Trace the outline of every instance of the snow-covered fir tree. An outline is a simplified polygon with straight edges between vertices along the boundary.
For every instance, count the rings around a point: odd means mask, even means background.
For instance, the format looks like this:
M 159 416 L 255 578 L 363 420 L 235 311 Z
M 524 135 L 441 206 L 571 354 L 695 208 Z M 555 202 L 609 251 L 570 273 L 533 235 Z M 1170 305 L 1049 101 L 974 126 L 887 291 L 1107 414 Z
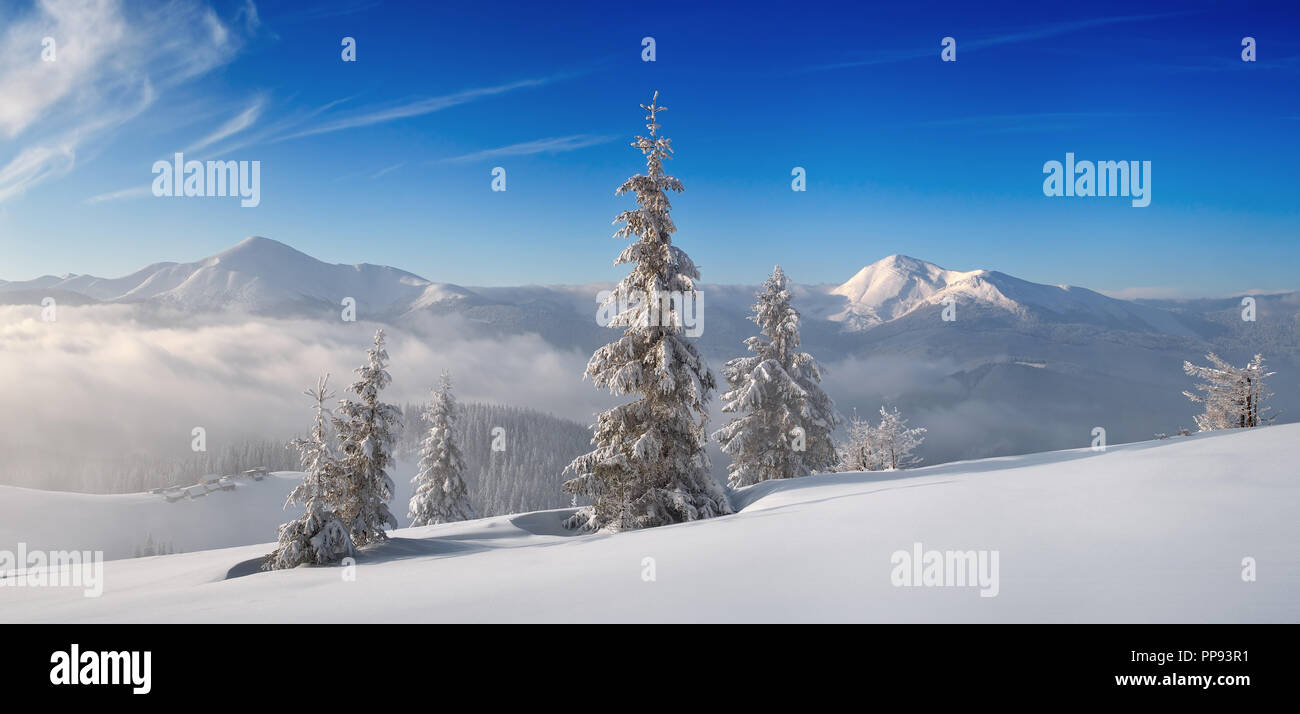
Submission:
M 778 265 L 757 296 L 750 319 L 759 326 L 761 334 L 744 340 L 753 355 L 730 360 L 721 371 L 732 389 L 723 395 L 723 412 L 742 414 L 711 435 L 732 459 L 729 469 L 728 485 L 735 488 L 773 479 L 797 477 L 833 467 L 837 457 L 830 434 L 841 421 L 832 401 L 821 388 L 821 368 L 810 354 L 799 351 L 799 313 L 793 308 L 786 275 Z
M 1266 389 L 1265 380 L 1276 373 L 1266 371 L 1262 355 L 1258 354 L 1244 367 L 1235 367 L 1212 352 L 1206 355 L 1210 366 L 1200 366 L 1184 361 L 1184 370 L 1187 375 L 1203 381 L 1195 387 L 1201 394 L 1188 391 L 1183 392 L 1193 402 L 1204 405 L 1203 413 L 1194 417 L 1200 431 L 1234 428 L 1250 428 L 1271 423 L 1276 416 L 1268 414 L 1272 409 L 1264 403 L 1273 395 Z
M 392 450 L 401 426 L 399 408 L 380 401 L 380 394 L 392 381 L 386 369 L 388 357 L 385 347 L 385 336 L 382 329 L 377 331 L 366 364 L 356 369 L 359 378 L 348 389 L 357 399 L 342 399 L 334 422 L 339 442 L 339 463 L 344 476 L 344 492 L 339 515 L 347 525 L 354 543 L 358 547 L 387 538 L 386 528 L 397 528 L 397 522 L 387 507 L 395 487 L 387 471 L 392 463 Z
M 305 510 L 303 515 L 279 527 L 279 543 L 263 564 L 263 570 L 287 569 L 306 564 L 327 564 L 356 553 L 348 528 L 337 514 L 337 507 L 343 497 L 344 475 L 330 448 L 327 427 L 329 412 L 324 403 L 332 396 L 327 391 L 328 374 L 319 379 L 316 387 L 305 392 L 315 403 L 315 419 L 309 437 L 292 440 L 289 445 L 298 451 L 304 478 L 287 497 L 285 507 L 303 505 Z
M 458 415 L 457 405 L 451 390 L 450 375 L 444 371 L 441 376 L 439 385 L 423 418 L 428 425 L 428 432 L 423 444 L 417 475 L 411 481 L 417 486 L 409 504 L 411 527 L 466 520 L 475 518 L 464 477 L 465 464 L 459 447 L 456 426 Z
M 680 308 L 698 299 L 695 283 L 700 273 L 685 252 L 672 244 L 673 225 L 667 191 L 682 192 L 681 181 L 665 173 L 663 162 L 673 157 L 669 138 L 659 136 L 657 91 L 646 109 L 649 136 L 639 136 L 632 145 L 644 154 L 648 170 L 625 181 L 616 194 L 634 193 L 638 207 L 622 212 L 614 222 L 623 224 L 615 238 L 636 237 L 615 261 L 615 265 L 632 264 L 634 269 L 616 287 L 601 309 L 614 311 L 609 326 L 625 329 L 622 337 L 596 350 L 584 371 L 598 388 L 606 388 L 616 395 L 636 395 L 636 400 L 598 415 L 592 440 L 594 450 L 574 460 L 565 471 L 576 475 L 565 484 L 565 491 L 591 500 L 591 505 L 580 509 L 565 525 L 586 531 L 641 528 L 706 518 L 732 512 L 724 491 L 711 474 L 705 447 L 706 405 L 717 384 L 704 359 L 685 333 Z
M 924 440 L 927 429 L 920 427 L 910 427 L 907 419 L 903 418 L 896 407 L 889 410 L 883 405 L 880 409 L 881 418 L 878 425 L 873 426 L 867 421 L 859 418 L 855 412 L 848 429 L 848 440 L 840 446 L 837 471 L 866 471 L 895 470 L 914 467 L 923 461 L 912 453 Z

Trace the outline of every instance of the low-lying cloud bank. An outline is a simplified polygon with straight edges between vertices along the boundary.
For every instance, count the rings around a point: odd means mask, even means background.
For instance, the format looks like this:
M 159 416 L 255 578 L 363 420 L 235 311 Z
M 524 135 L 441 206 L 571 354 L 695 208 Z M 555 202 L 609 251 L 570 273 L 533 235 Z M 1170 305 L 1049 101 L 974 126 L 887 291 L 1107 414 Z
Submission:
M 255 443 L 274 449 L 310 426 L 310 401 L 301 393 L 327 372 L 336 396 L 343 396 L 380 324 L 228 315 L 196 316 L 131 305 L 61 305 L 53 322 L 42 321 L 40 306 L 0 306 L 0 371 L 6 408 L 0 414 L 0 483 L 49 488 L 122 490 L 110 473 L 128 456 L 133 470 L 150 469 L 151 459 L 183 460 L 192 457 L 193 429 L 203 427 L 209 455 Z M 1190 410 L 1174 370 L 1168 384 L 1142 384 L 1099 375 L 1073 375 L 1004 362 L 982 377 L 954 362 L 879 354 L 826 362 L 824 387 L 844 415 L 873 418 L 881 404 L 897 405 L 914 424 L 931 430 L 920 452 L 928 463 L 1089 445 L 1094 426 L 1105 426 L 1112 443 L 1143 439 L 1190 424 Z M 399 404 L 424 402 L 442 369 L 451 371 L 460 400 L 531 408 L 588 425 L 597 412 L 623 400 L 597 390 L 582 376 L 590 353 L 586 347 L 558 347 L 535 334 L 493 335 L 483 324 L 460 316 L 423 314 L 399 326 L 385 325 L 393 382 L 384 399 Z M 710 405 L 710 432 L 732 416 L 721 412 L 723 384 Z M 728 460 L 710 443 L 714 473 L 723 478 Z M 710 364 L 721 383 L 721 358 Z M 197 477 L 205 466 L 196 457 L 193 470 Z
M 194 427 L 205 429 L 208 450 L 243 440 L 286 439 L 305 431 L 310 421 L 309 400 L 301 394 L 320 374 L 330 373 L 333 392 L 342 397 L 372 340 L 376 324 L 254 318 L 243 316 L 168 316 L 120 306 L 59 307 L 56 322 L 42 322 L 39 307 L 0 306 L 0 374 L 5 374 L 5 410 L 0 411 L 0 450 L 13 457 L 0 461 L 0 483 L 30 483 L 23 472 L 35 463 L 102 458 L 125 453 L 149 453 L 173 456 L 190 452 Z M 527 407 L 585 423 L 610 400 L 581 379 L 588 354 L 554 349 L 534 335 L 482 338 L 460 318 L 430 318 L 408 328 L 385 327 L 393 383 L 384 397 L 396 403 L 424 401 L 442 369 L 451 370 L 459 399 Z

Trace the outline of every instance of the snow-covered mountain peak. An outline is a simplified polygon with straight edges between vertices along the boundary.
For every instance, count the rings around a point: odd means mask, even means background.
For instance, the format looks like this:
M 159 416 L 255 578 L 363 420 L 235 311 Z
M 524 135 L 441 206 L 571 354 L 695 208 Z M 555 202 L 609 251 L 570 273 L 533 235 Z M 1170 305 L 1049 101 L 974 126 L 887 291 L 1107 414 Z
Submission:
M 250 236 L 231 247 L 212 256 L 208 260 L 216 262 L 259 264 L 266 267 L 272 267 L 277 263 L 288 263 L 308 261 L 319 262 L 314 258 L 285 244 L 275 240 L 259 236 Z
M 87 275 L 74 275 L 60 279 L 49 277 L 23 283 L 5 284 L 4 289 L 34 288 L 71 290 L 106 302 L 155 302 L 184 310 L 199 311 L 234 310 L 268 314 L 318 309 L 324 305 L 339 305 L 344 298 L 353 298 L 364 315 L 392 314 L 474 294 L 458 286 L 434 283 L 411 273 L 391 267 L 366 264 L 347 265 L 326 263 L 281 242 L 259 236 L 252 236 L 223 251 L 190 263 L 156 263 L 122 278 L 105 279 Z
M 338 304 L 345 298 L 354 298 L 359 307 L 373 313 L 405 310 L 412 303 L 431 294 L 449 295 L 470 294 L 461 287 L 433 283 L 416 275 L 396 268 L 362 263 L 353 265 L 326 263 L 281 242 L 253 235 L 225 251 L 184 267 L 186 274 L 181 282 L 167 290 L 166 298 L 194 309 L 240 308 L 257 312 L 274 312 L 280 307 L 311 301 Z
M 847 301 L 843 311 L 831 318 L 857 328 L 866 328 L 898 318 L 921 305 L 930 303 L 935 296 L 956 284 L 967 284 L 972 292 L 981 292 L 980 278 L 988 274 L 985 270 L 965 271 L 946 270 L 935 264 L 896 253 L 865 267 L 846 282 L 831 290 L 832 294 L 843 296 Z
M 925 306 L 936 306 L 950 301 L 961 306 L 977 305 L 1021 319 L 1028 317 L 1041 321 L 1065 323 L 1077 322 L 1127 330 L 1163 332 L 1170 335 L 1193 336 L 1194 332 L 1168 312 L 1110 298 L 1088 289 L 1072 286 L 1033 283 L 1002 272 L 987 270 L 958 271 L 945 269 L 928 262 L 902 255 L 891 255 L 864 268 L 848 281 L 829 292 L 845 299 L 843 306 L 828 318 L 851 330 L 865 330 L 906 316 Z

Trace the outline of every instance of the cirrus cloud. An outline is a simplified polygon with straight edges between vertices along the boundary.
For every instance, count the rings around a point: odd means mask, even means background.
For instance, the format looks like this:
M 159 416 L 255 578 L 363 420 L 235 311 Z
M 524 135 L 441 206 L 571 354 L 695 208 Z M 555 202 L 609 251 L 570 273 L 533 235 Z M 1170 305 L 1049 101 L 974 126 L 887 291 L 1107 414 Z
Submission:
M 0 16 L 6 28 L 0 38 L 0 134 L 8 142 L 0 145 L 0 202 L 14 198 L 38 184 L 74 170 L 79 149 L 93 138 L 100 138 L 139 116 L 164 92 L 190 82 L 233 59 L 247 41 L 251 2 L 238 11 L 238 24 L 225 23 L 212 8 L 193 0 L 174 0 L 165 4 L 121 2 L 117 0 L 43 0 L 24 10 L 14 7 Z M 41 56 L 45 37 L 54 40 L 52 62 Z

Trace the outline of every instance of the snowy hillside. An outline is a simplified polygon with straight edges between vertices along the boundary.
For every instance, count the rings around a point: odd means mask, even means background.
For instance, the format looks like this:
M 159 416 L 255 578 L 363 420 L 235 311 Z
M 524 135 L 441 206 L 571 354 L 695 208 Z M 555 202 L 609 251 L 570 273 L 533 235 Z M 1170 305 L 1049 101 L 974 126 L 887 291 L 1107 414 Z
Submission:
M 216 490 L 194 499 L 183 498 L 169 503 L 162 495 L 149 493 L 110 495 L 70 493 L 0 486 L 0 550 L 14 551 L 20 542 L 35 550 L 102 550 L 106 559 L 131 558 L 149 539 L 184 552 L 233 546 L 274 538 L 276 526 L 286 520 L 286 514 L 297 515 L 302 509 L 282 510 L 285 499 L 303 475 L 295 472 L 276 472 L 261 481 L 240 480 L 232 491 Z
M 336 566 L 254 574 L 251 561 L 269 550 L 270 544 L 107 563 L 103 597 L 84 599 L 78 589 L 0 588 L 0 619 L 12 622 L 550 621 L 555 622 L 620 621 L 967 621 L 1300 622 L 1300 512 L 1300 475 L 1292 461 L 1300 424 L 1110 447 L 1104 454 L 1084 449 L 950 464 L 895 473 L 825 475 L 763 484 L 735 493 L 736 516 L 614 535 L 573 536 L 558 528 L 562 510 L 395 531 L 393 540 L 362 555 L 352 581 Z M 899 587 L 890 584 L 895 551 L 910 551 L 919 542 L 925 550 L 997 551 L 999 561 L 997 595 L 983 598 L 975 587 Z M 1242 581 L 1242 560 L 1257 562 L 1257 581 Z
M 301 472 L 276 472 L 260 482 L 236 477 L 234 490 L 213 490 L 198 498 L 170 501 L 153 492 L 108 495 L 45 490 L 0 485 L 0 550 L 13 550 L 23 541 L 31 548 L 50 550 L 91 548 L 104 551 L 106 559 L 130 558 L 149 541 L 185 552 L 259 543 L 274 537 L 280 524 L 302 512 L 300 508 L 282 509 L 286 496 L 302 478 Z M 569 505 L 573 497 L 561 490 L 563 467 L 588 448 L 590 433 L 586 426 L 530 410 L 470 402 L 461 405 L 459 435 L 465 448 L 466 480 L 478 514 L 490 515 Z M 408 404 L 404 421 L 410 428 L 403 432 L 396 447 L 397 461 L 391 472 L 394 482 L 393 511 L 400 525 L 408 524 L 407 510 L 421 442 L 428 428 L 417 416 L 422 407 Z M 498 452 L 491 451 L 492 429 L 500 427 L 510 434 L 510 449 Z M 193 474 L 187 486 L 198 478 Z

